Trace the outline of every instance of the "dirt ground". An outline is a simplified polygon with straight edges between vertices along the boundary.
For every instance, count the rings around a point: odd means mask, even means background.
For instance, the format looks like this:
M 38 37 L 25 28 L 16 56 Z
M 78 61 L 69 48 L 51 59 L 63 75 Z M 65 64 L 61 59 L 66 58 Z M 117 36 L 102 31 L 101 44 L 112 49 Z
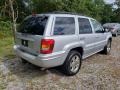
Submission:
M 99 53 L 92 56 L 88 58 L 83 61 L 81 69 L 77 75 L 70 77 L 68 77 L 59 72 L 56 68 L 45 70 L 47 71 L 41 71 L 41 69 L 40 68 L 28 63 L 26 64 L 21 63 L 21 61 L 17 58 L 11 60 L 7 59 L 2 60 L 0 63 L 0 90 L 6 89 L 9 90 L 120 90 L 120 36 L 118 37 L 113 37 L 112 48 L 111 54 L 109 55 L 103 55 Z

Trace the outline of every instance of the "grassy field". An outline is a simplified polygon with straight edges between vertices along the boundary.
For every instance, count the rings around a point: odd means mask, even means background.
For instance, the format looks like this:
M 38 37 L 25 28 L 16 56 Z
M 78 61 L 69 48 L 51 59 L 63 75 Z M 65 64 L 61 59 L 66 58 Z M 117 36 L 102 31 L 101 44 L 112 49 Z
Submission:
M 0 58 L 12 58 L 14 56 L 13 47 L 12 49 L 13 45 L 13 40 L 12 33 L 10 32 L 4 32 L 0 31 Z

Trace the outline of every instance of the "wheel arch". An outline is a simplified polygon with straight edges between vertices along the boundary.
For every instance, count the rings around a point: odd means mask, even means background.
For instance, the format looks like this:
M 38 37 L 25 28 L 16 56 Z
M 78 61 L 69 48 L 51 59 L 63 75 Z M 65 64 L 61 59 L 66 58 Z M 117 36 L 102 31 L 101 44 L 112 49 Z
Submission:
M 78 51 L 81 55 L 82 57 L 84 52 L 83 47 L 74 47 L 76 48 L 73 48 L 69 51 L 74 51 L 72 50 Z

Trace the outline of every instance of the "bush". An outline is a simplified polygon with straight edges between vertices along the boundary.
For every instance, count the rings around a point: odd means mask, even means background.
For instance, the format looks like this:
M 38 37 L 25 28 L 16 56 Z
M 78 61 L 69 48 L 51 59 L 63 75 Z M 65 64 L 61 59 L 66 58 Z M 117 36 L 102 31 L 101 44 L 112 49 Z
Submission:
M 4 38 L 12 35 L 11 27 L 12 25 L 10 21 L 5 21 L 7 22 L 3 21 L 0 21 L 0 39 L 3 39 Z
M 0 31 L 6 30 L 4 31 L 11 30 L 11 22 L 9 21 L 4 22 L 6 21 L 0 21 Z

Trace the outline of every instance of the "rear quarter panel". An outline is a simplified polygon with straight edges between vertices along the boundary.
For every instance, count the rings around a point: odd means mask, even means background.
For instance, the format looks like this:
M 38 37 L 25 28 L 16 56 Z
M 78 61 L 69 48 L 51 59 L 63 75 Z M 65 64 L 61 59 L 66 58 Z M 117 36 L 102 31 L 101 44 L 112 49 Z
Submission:
M 79 39 L 78 35 L 64 35 L 62 36 L 58 36 L 46 37 L 46 39 L 54 39 L 55 41 L 55 43 L 53 52 L 60 52 L 61 51 L 68 52 L 73 48 L 77 47 L 84 46 L 84 42 L 80 41 L 82 42 L 78 41 Z

